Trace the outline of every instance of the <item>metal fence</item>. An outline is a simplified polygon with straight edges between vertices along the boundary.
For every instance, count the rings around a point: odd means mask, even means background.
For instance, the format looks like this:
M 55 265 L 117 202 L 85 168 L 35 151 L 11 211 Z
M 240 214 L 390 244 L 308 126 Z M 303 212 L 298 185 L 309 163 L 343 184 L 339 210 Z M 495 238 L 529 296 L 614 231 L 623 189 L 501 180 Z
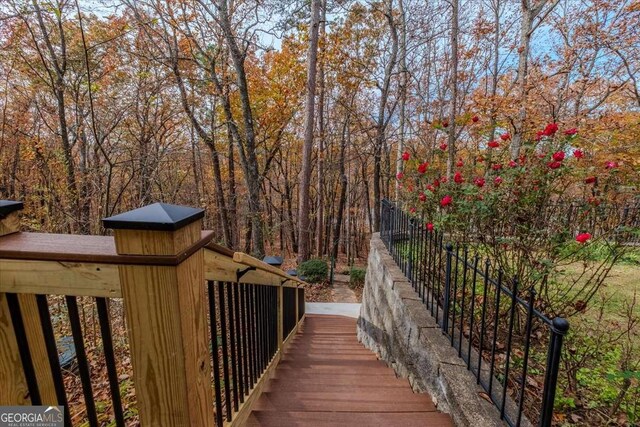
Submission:
M 391 202 L 383 199 L 380 236 L 385 245 L 457 352 L 500 412 L 500 417 L 511 426 L 532 424 L 551 426 L 563 338 L 570 327 L 564 318 L 549 319 L 535 308 L 535 289 L 519 292 L 517 277 L 506 278 L 501 270 L 494 267 L 489 259 L 483 259 L 471 253 L 467 247 L 444 243 L 443 234 L 426 229 L 424 221 L 408 214 Z

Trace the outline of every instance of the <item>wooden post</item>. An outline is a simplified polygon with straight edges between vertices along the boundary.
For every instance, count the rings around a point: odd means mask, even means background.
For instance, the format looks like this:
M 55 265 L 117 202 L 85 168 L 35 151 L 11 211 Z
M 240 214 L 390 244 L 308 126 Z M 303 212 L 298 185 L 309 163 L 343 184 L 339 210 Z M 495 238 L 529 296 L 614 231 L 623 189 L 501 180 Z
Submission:
M 104 226 L 115 230 L 115 243 L 118 254 L 166 258 L 192 252 L 190 256 L 175 265 L 138 265 L 120 266 L 119 271 L 126 314 L 134 373 L 134 380 L 142 426 L 214 426 L 214 418 L 209 347 L 207 324 L 203 249 L 192 250 L 200 244 L 204 210 L 157 203 L 103 220 Z
M 19 349 L 10 313 L 8 300 L 5 293 L 0 293 L 0 405 L 25 405 L 32 404 L 20 356 Z M 45 405 L 57 405 L 56 395 L 39 316 L 35 296 L 31 294 L 18 294 L 18 300 L 23 324 L 41 403 Z M 23 202 L 0 200 L 0 237 L 19 232 L 20 228 L 20 212 L 23 208 Z M 0 282 L 6 279 L 0 270 Z

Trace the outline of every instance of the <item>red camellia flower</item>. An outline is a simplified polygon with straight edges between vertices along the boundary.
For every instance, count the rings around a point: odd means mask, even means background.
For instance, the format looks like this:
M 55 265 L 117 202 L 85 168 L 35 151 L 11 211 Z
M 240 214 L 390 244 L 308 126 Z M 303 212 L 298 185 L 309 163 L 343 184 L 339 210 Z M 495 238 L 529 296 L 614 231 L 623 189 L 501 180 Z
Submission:
M 473 123 L 477 123 L 479 121 L 479 117 L 476 115 L 474 115 L 471 120 L 472 120 Z
M 503 134 L 499 137 L 504 141 L 510 140 L 511 136 L 508 132 Z
M 433 183 L 433 186 L 437 188 L 438 187 L 440 186 L 440 181 L 437 179 L 435 179 Z
M 493 140 L 488 143 L 488 147 L 493 148 L 497 148 L 501 145 L 497 141 Z
M 494 180 L 494 184 L 497 186 L 499 186 L 503 181 L 503 179 L 499 176 L 497 176 Z
M 456 172 L 454 175 L 454 182 L 458 184 L 460 184 L 464 182 L 464 178 L 462 176 L 460 172 Z
M 439 147 L 442 151 L 445 151 L 447 149 L 448 145 L 445 143 L 441 143 Z
M 427 223 L 426 225 L 426 229 L 431 232 L 432 231 L 434 230 L 434 225 L 431 223 Z
M 402 172 L 398 172 L 396 176 L 397 180 L 402 180 L 404 178 L 404 174 Z
M 608 163 L 607 161 L 605 165 L 606 169 L 613 169 L 618 167 L 620 165 L 616 162 L 610 161 Z
M 449 122 L 448 121 L 444 121 L 443 120 L 442 125 L 444 128 L 448 128 L 449 124 Z
M 427 199 L 426 195 L 422 192 L 419 195 L 419 199 L 421 202 L 425 202 Z
M 464 165 L 463 161 L 462 160 L 458 160 L 457 164 L 456 162 L 456 167 L 463 167 Z
M 544 135 L 544 131 L 538 131 L 536 134 L 535 140 L 538 141 L 540 141 L 545 134 Z
M 410 158 L 410 154 L 409 152 L 405 152 L 402 154 L 402 158 L 404 161 L 408 161 Z
M 590 176 L 585 179 L 585 183 L 587 184 L 591 184 L 596 182 L 597 178 L 594 176 Z
M 501 170 L 502 168 L 502 164 L 493 164 L 492 167 L 492 169 L 498 171 L 496 170 Z
M 433 185 L 429 184 L 428 184 L 426 188 L 428 190 L 432 192 L 434 192 L 434 190 L 435 190 Z
M 565 157 L 565 153 L 561 151 L 557 151 L 559 152 L 555 152 L 552 156 L 554 160 L 559 162 L 563 161 Z
M 440 203 L 442 207 L 445 207 L 451 205 L 453 201 L 453 199 L 451 196 L 447 195 L 442 198 Z
M 570 136 L 576 135 L 578 131 L 577 128 L 571 128 L 564 131 L 564 133 L 565 135 Z
M 557 169 L 561 167 L 562 165 L 563 164 L 559 161 L 548 162 L 548 167 L 552 169 Z
M 424 162 L 419 165 L 417 169 L 420 174 L 424 174 L 426 171 L 428 166 L 428 162 Z
M 444 176 L 440 178 L 440 182 L 442 183 L 446 183 L 448 180 L 446 176 Z
M 591 239 L 591 237 L 592 237 L 590 233 L 581 233 L 576 236 L 576 241 L 582 244 L 586 243 L 587 241 Z
M 476 177 L 474 181 L 474 184 L 480 188 L 482 188 L 485 184 L 485 179 L 481 177 Z
M 512 160 L 510 161 L 509 162 L 509 167 L 513 168 L 517 167 L 517 162 Z
M 553 136 L 558 130 L 558 125 L 555 123 L 548 123 L 543 132 L 543 135 L 546 136 Z
M 577 149 L 573 151 L 573 156 L 578 159 L 580 159 L 584 157 L 584 152 L 579 149 Z
M 410 213 L 414 213 L 416 212 L 416 208 L 415 207 L 411 207 L 409 210 Z

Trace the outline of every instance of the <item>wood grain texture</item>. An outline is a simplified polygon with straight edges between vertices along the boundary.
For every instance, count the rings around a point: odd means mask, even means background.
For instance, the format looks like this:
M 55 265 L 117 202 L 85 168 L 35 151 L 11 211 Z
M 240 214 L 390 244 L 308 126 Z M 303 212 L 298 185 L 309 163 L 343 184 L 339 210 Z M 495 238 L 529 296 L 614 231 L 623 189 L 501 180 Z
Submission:
M 54 385 L 54 381 L 49 363 L 45 342 L 35 295 L 29 294 L 19 294 L 18 299 L 20 304 L 23 321 L 38 385 L 38 388 L 43 405 L 57 405 L 57 398 Z
M 117 265 L 105 264 L 77 263 L 49 261 L 33 261 L 0 259 L 0 292 L 7 292 L 33 294 L 68 295 L 77 296 L 89 296 L 115 298 L 121 296 L 120 280 Z
M 10 234 L 18 232 L 20 228 L 20 215 L 19 211 L 9 213 L 6 217 L 0 219 L 0 236 L 4 236 Z
M 157 256 L 170 255 L 176 255 L 185 250 L 198 241 L 201 236 L 202 224 L 202 220 L 198 220 L 176 231 L 131 230 L 125 229 L 119 229 L 114 231 L 116 250 L 119 255 L 153 255 Z
M 142 425 L 149 426 L 214 426 L 213 407 L 205 302 L 204 254 L 201 248 L 177 266 L 119 266 L 120 279 L 126 312 L 134 374 L 134 378 Z M 201 220 L 174 232 L 125 230 L 116 230 L 116 248 L 124 254 L 159 255 L 174 255 L 196 244 L 200 238 Z
M 271 265 L 267 264 L 262 261 L 248 255 L 240 252 L 235 252 L 233 258 L 235 262 L 243 264 L 247 266 L 251 266 L 264 271 L 268 272 L 295 283 L 303 285 L 305 284 L 305 282 L 296 277 L 288 275 L 282 270 L 278 268 Z
M 248 265 L 234 261 L 233 258 L 221 253 L 211 250 L 207 247 L 205 250 L 205 278 L 208 280 L 213 280 L 229 282 L 236 282 L 236 271 L 247 269 Z M 240 283 L 247 283 L 259 285 L 275 286 L 294 287 L 298 286 L 298 282 L 287 282 L 281 285 L 283 277 L 263 270 L 256 269 L 248 272 L 241 278 Z
M 5 293 L 0 293 L 0 405 L 28 405 L 31 403 L 28 395 L 28 388 L 24 376 L 21 362 Z

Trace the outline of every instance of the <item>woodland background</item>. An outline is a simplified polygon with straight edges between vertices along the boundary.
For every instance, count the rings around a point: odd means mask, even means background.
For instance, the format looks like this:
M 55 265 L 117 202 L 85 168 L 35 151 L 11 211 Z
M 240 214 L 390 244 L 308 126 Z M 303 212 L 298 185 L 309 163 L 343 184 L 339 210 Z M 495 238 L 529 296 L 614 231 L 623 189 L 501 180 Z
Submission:
M 515 147 L 549 122 L 580 129 L 581 147 L 607 160 L 616 160 L 627 173 L 636 173 L 640 159 L 640 1 L 570 0 L 455 0 L 313 1 L 165 0 L 3 0 L 0 9 L 0 197 L 24 200 L 30 228 L 49 232 L 102 233 L 100 218 L 157 201 L 207 208 L 207 226 L 215 230 L 219 243 L 259 255 L 268 253 L 299 254 L 299 259 L 343 253 L 354 259 L 366 252 L 367 234 L 378 227 L 380 199 L 395 195 L 396 175 L 402 168 L 399 152 L 420 151 L 426 160 L 447 141 L 450 165 L 465 147 L 479 147 L 503 132 L 511 132 Z M 472 133 L 468 131 L 473 115 L 480 119 Z

